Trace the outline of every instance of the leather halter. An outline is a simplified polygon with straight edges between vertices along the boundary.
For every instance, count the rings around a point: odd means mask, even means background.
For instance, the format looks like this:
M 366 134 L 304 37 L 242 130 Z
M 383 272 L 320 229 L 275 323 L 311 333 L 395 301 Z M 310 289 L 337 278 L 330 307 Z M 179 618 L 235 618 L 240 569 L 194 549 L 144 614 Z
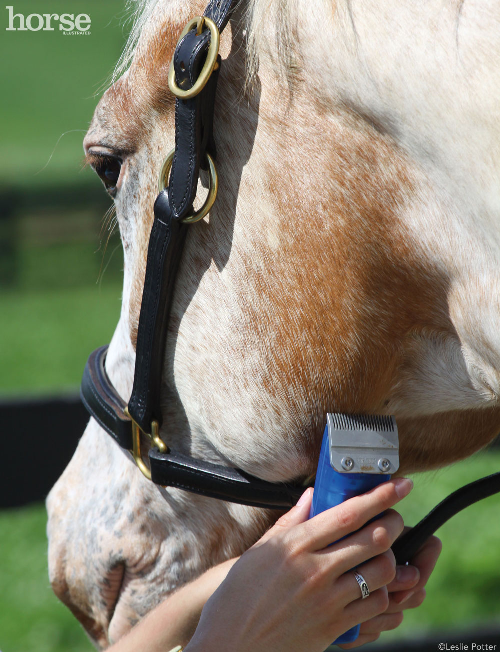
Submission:
M 228 23 L 235 0 L 211 0 L 202 17 L 190 22 L 178 42 L 169 75 L 169 85 L 177 96 L 175 108 L 175 148 L 171 162 L 169 187 L 161 190 L 154 204 L 154 220 L 149 241 L 146 271 L 138 330 L 133 390 L 127 406 L 111 383 L 105 368 L 107 345 L 91 353 L 85 368 L 81 388 L 81 397 L 86 408 L 104 430 L 123 448 L 131 452 L 141 471 L 156 484 L 174 487 L 213 498 L 262 508 L 283 509 L 295 505 L 306 485 L 267 482 L 237 469 L 196 459 L 170 450 L 158 435 L 162 420 L 160 391 L 168 321 L 174 292 L 175 280 L 189 223 L 203 216 L 200 212 L 193 215 L 193 202 L 195 198 L 200 168 L 212 170 L 212 201 L 215 196 L 217 181 L 213 161 L 216 157 L 212 126 L 216 89 L 221 60 L 214 46 L 219 34 Z M 395 544 L 394 549 L 398 563 L 403 563 L 410 559 L 423 542 L 454 514 L 473 502 L 500 491 L 500 473 L 470 484 L 450 496 Z M 150 470 L 142 459 L 140 446 L 142 436 L 148 437 L 152 444 L 148 452 Z M 162 179 L 167 172 L 164 164 Z
M 177 98 L 175 109 L 175 148 L 168 187 L 159 193 L 154 206 L 154 221 L 150 235 L 145 278 L 138 330 L 133 390 L 127 406 L 112 384 L 105 370 L 107 345 L 91 353 L 85 368 L 81 388 L 83 404 L 101 426 L 123 448 L 131 452 L 140 470 L 156 484 L 175 487 L 207 496 L 252 506 L 281 509 L 295 505 L 305 487 L 301 485 L 267 482 L 236 469 L 200 460 L 169 450 L 158 434 L 162 421 L 160 392 L 167 328 L 178 268 L 188 227 L 186 217 L 191 213 L 197 187 L 200 169 L 206 166 L 208 156 L 213 160 L 216 154 L 212 128 L 215 94 L 221 59 L 218 53 L 205 84 L 197 94 L 186 99 Z M 179 40 L 173 58 L 173 70 L 177 94 L 184 95 L 207 73 L 205 63 L 213 35 L 222 31 L 229 20 L 235 0 L 211 0 L 204 13 L 204 20 L 190 21 L 193 25 Z M 153 445 L 149 451 L 150 472 L 142 459 L 140 449 L 141 436 L 149 437 Z

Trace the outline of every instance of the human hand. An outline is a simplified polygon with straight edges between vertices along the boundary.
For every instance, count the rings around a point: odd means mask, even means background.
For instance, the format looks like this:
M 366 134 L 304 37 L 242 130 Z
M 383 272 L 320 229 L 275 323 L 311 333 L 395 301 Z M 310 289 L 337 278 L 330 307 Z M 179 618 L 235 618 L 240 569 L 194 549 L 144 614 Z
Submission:
M 355 642 L 338 646 L 344 649 L 352 649 L 378 639 L 381 632 L 397 628 L 403 621 L 403 610 L 419 607 L 424 600 L 426 595 L 425 586 L 435 566 L 442 548 L 441 540 L 434 536 L 429 538 L 417 552 L 410 565 L 396 567 L 396 578 L 387 586 L 389 599 L 387 610 L 383 613 L 361 624 L 360 635 Z M 404 528 L 405 531 L 411 528 Z
M 358 623 L 362 623 L 385 613 L 390 604 L 387 586 L 395 579 L 395 559 L 390 547 L 403 530 L 403 521 L 398 513 L 389 509 L 410 492 L 412 485 L 410 480 L 399 478 L 380 485 L 367 493 L 353 498 L 307 521 L 313 491 L 307 490 L 296 507 L 281 518 L 233 567 L 225 580 L 205 605 L 197 630 L 185 652 L 210 652 L 223 649 L 236 649 L 240 652 L 252 652 L 256 649 L 265 649 L 274 652 L 321 652 L 341 634 Z M 361 601 L 359 587 L 351 570 L 356 565 L 367 582 L 372 594 L 366 599 Z M 387 510 L 385 514 L 372 523 L 367 522 Z

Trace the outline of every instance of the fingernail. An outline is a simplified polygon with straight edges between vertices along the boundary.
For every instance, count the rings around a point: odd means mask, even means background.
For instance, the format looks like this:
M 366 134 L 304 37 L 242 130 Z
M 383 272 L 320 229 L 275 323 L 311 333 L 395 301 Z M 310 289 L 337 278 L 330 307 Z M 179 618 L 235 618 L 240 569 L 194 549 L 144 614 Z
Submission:
M 308 501 L 310 488 L 307 488 L 306 490 L 299 499 L 296 505 L 300 507 Z
M 399 498 L 403 498 L 409 494 L 413 487 L 413 481 L 408 478 L 397 478 L 395 481 L 395 487 L 396 493 Z
M 403 583 L 414 581 L 418 580 L 419 572 L 417 568 L 413 566 L 407 565 L 409 566 L 398 566 L 396 570 L 396 581 Z

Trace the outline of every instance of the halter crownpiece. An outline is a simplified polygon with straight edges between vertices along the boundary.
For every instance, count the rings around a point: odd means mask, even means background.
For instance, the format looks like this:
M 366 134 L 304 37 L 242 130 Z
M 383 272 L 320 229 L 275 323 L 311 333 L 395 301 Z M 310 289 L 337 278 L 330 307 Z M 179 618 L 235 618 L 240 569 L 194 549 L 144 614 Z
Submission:
M 160 392 L 168 323 L 177 273 L 189 224 L 197 221 L 208 213 L 216 199 L 218 184 L 213 122 L 217 82 L 221 66 L 221 58 L 218 52 L 220 34 L 229 21 L 236 0 L 211 0 L 203 15 L 192 19 L 185 27 L 176 46 L 168 77 L 169 86 L 176 97 L 175 110 L 175 149 L 167 157 L 160 176 L 160 190 L 154 205 L 154 220 L 149 240 L 146 270 L 138 329 L 133 389 L 128 406 L 113 386 L 105 370 L 107 346 L 99 348 L 90 355 L 83 374 L 81 397 L 86 408 L 104 430 L 123 448 L 130 452 L 142 473 L 156 484 L 174 487 L 213 498 L 264 508 L 282 509 L 294 506 L 306 485 L 268 482 L 237 469 L 196 459 L 170 450 L 159 434 L 162 423 Z M 399 540 L 398 563 L 407 561 L 425 539 L 452 515 L 468 504 L 500 491 L 500 473 L 463 488 L 458 499 L 453 493 L 416 527 Z M 208 169 L 210 180 L 209 193 L 202 208 L 197 211 L 193 209 L 200 169 Z M 150 468 L 144 462 L 141 452 L 142 437 L 150 439 L 151 446 L 148 452 Z

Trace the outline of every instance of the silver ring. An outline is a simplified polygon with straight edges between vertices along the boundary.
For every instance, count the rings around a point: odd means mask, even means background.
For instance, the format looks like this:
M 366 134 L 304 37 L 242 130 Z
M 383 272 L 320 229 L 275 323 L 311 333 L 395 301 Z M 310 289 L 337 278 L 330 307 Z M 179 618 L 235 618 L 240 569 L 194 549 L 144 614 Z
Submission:
M 363 599 L 367 598 L 370 594 L 370 592 L 367 584 L 363 576 L 355 571 L 353 571 L 354 575 L 355 578 L 360 588 L 361 592 L 361 599 Z

